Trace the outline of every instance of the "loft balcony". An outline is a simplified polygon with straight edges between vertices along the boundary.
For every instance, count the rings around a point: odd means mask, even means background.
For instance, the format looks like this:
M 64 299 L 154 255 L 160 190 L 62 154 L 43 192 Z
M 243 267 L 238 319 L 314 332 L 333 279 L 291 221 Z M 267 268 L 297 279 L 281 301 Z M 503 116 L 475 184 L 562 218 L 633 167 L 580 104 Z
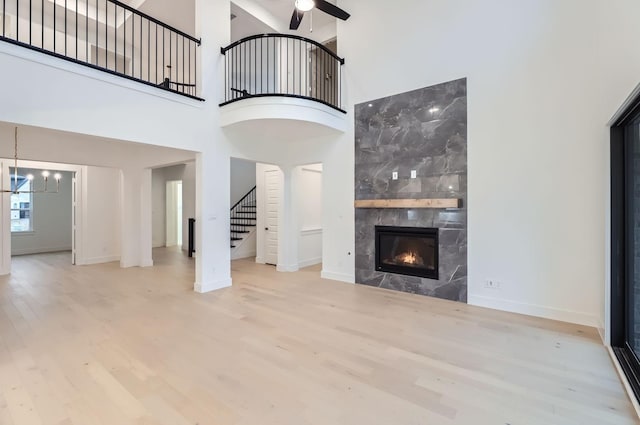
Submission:
M 3 0 L 0 4 L 0 40 L 27 48 L 177 94 L 201 100 L 198 96 L 198 81 L 197 58 L 200 40 L 154 18 L 118 0 Z
M 313 136 L 314 125 L 345 132 L 346 124 L 346 112 L 342 106 L 342 70 L 345 60 L 318 42 L 303 37 L 286 34 L 264 34 L 246 37 L 221 49 L 224 59 L 224 76 L 225 80 L 224 99 L 220 105 L 222 109 L 222 126 L 246 125 L 249 121 L 266 120 L 282 123 L 283 132 L 286 132 L 287 122 L 293 120 L 309 124 L 307 135 Z

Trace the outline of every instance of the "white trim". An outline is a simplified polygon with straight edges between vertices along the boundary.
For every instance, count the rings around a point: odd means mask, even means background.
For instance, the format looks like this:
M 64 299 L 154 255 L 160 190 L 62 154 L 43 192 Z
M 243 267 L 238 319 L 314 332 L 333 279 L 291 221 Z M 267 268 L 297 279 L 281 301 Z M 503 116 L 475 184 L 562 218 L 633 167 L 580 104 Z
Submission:
M 296 272 L 299 270 L 299 266 L 297 264 L 289 265 L 283 265 L 279 264 L 276 266 L 276 270 L 279 272 Z
M 608 128 L 614 125 L 616 121 L 618 121 L 622 116 L 622 115 L 629 107 L 633 102 L 640 94 L 640 84 L 638 84 L 631 93 L 625 100 L 611 118 L 607 124 Z
M 221 289 L 233 286 L 232 285 L 232 278 L 222 280 L 218 281 L 201 283 L 195 282 L 194 285 L 194 291 L 201 294 Z
M 303 268 L 315 265 L 322 263 L 322 257 L 315 257 L 317 258 L 313 258 L 305 260 L 300 261 L 298 266 L 299 268 Z
M 100 264 L 114 262 L 119 262 L 121 257 L 117 255 L 115 256 L 93 257 L 85 259 L 84 258 L 81 262 L 77 259 L 77 265 L 87 265 Z
M 321 273 L 321 278 L 331 280 L 339 281 L 349 283 L 355 283 L 355 276 L 351 274 L 331 272 L 330 271 L 322 270 Z
M 57 247 L 46 247 L 30 248 L 18 249 L 12 250 L 11 254 L 12 256 L 29 255 L 33 254 L 46 253 L 67 251 L 71 251 L 73 247 L 69 246 L 61 246 Z
M 347 129 L 347 115 L 324 104 L 312 100 L 288 97 L 257 97 L 244 99 L 226 105 L 220 108 L 220 127 L 228 127 L 245 121 L 259 121 L 255 124 L 260 126 L 260 121 L 265 119 L 280 120 L 302 121 L 320 125 L 344 133 Z
M 315 227 L 313 228 L 309 228 L 303 229 L 300 231 L 300 235 L 303 236 L 308 236 L 322 234 L 323 232 L 323 228 L 319 227 Z
M 640 418 L 640 405 L 635 397 L 635 396 L 628 380 L 622 369 L 620 364 L 611 346 L 607 345 L 604 347 L 606 347 L 615 369 L 620 379 L 627 394 L 628 398 L 632 405 L 635 411 L 636 415 Z
M 152 259 L 148 259 L 146 260 L 142 260 L 140 266 L 141 267 L 153 267 L 154 263 Z
M 19 237 L 32 236 L 36 234 L 37 233 L 33 230 L 28 230 L 30 231 L 11 231 L 11 236 L 14 237 Z
M 164 99 L 173 102 L 180 103 L 200 109 L 204 107 L 204 102 L 190 98 L 161 89 L 152 87 L 145 84 L 114 75 L 86 66 L 72 62 L 9 43 L 0 43 L 0 54 L 4 54 L 52 68 L 54 68 L 89 78 L 109 84 L 121 87 Z
M 593 327 L 596 327 L 600 324 L 598 318 L 592 315 L 584 313 L 553 308 L 549 307 L 490 297 L 474 295 L 469 295 L 467 304 L 499 310 L 545 318 Z
M 608 343 L 606 339 L 606 335 L 605 326 L 603 321 L 602 318 L 598 318 L 598 322 L 597 329 L 600 336 L 604 345 L 608 345 Z

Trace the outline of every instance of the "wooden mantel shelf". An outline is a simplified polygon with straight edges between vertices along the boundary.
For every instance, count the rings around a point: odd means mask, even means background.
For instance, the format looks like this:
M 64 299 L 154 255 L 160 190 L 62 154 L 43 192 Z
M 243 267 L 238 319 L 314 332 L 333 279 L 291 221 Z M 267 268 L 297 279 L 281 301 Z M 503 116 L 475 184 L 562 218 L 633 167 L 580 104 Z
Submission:
M 435 199 L 389 199 L 367 200 L 355 200 L 355 208 L 408 208 L 412 209 L 425 208 L 461 208 L 461 199 L 454 198 L 442 199 Z

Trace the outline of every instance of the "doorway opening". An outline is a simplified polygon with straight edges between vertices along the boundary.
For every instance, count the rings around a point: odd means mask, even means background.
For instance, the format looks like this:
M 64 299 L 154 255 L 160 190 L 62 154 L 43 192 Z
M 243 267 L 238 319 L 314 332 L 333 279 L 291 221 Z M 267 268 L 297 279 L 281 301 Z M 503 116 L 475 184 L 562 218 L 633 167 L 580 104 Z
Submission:
M 10 236 L 11 257 L 40 254 L 57 253 L 62 257 L 66 257 L 71 264 L 75 264 L 75 242 L 76 238 L 75 209 L 76 188 L 75 181 L 75 172 L 59 170 L 56 164 L 40 164 L 32 162 L 29 166 L 19 167 L 17 171 L 12 167 L 7 168 L 11 190 L 19 192 L 10 194 L 9 216 L 11 237 Z

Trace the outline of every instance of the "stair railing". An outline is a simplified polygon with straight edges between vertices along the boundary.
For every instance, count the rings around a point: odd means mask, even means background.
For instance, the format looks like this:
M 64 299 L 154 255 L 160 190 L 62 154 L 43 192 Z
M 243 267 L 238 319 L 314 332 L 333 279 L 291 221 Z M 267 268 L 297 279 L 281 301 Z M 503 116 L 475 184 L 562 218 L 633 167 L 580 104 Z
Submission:
M 255 185 L 251 190 L 238 201 L 230 210 L 230 225 L 231 247 L 234 247 L 233 242 L 238 241 L 243 239 L 242 235 L 250 233 L 249 228 L 257 226 L 256 225 L 257 202 L 256 191 Z

